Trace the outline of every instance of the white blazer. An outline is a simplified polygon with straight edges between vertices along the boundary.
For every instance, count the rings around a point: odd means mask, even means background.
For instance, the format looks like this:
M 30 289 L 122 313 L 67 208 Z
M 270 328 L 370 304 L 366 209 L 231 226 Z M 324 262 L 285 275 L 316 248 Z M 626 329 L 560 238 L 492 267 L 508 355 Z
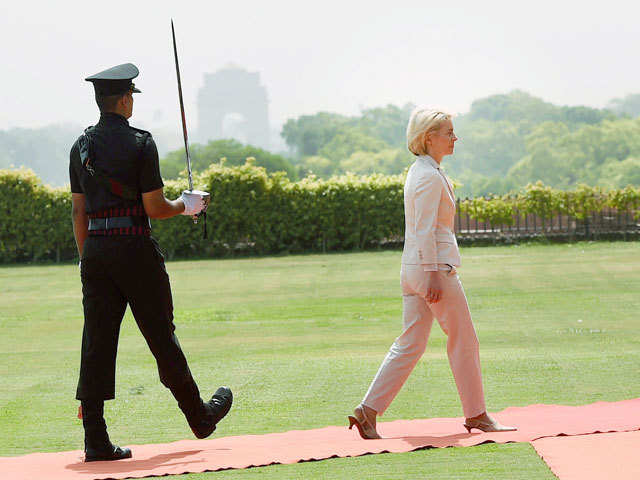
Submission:
M 454 221 L 456 210 L 455 198 L 452 186 L 441 170 L 437 162 L 427 155 L 419 156 L 411 166 L 408 172 L 404 187 L 405 233 L 405 239 L 402 260 L 402 264 L 423 265 L 428 270 L 435 270 L 436 264 L 448 264 L 458 267 L 461 262 L 457 243 L 454 232 Z

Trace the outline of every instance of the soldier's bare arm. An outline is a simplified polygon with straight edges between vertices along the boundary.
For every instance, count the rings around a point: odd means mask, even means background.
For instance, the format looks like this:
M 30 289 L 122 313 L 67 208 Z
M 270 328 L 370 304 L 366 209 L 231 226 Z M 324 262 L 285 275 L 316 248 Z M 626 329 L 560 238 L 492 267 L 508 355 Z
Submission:
M 185 204 L 181 198 L 171 201 L 164 196 L 163 187 L 155 190 L 148 192 L 142 194 L 143 205 L 146 213 L 150 218 L 159 219 L 166 219 L 183 213 L 185 209 Z
M 72 193 L 72 216 L 73 230 L 79 256 L 82 257 L 83 246 L 88 234 L 88 218 L 85 207 L 85 195 L 80 193 Z

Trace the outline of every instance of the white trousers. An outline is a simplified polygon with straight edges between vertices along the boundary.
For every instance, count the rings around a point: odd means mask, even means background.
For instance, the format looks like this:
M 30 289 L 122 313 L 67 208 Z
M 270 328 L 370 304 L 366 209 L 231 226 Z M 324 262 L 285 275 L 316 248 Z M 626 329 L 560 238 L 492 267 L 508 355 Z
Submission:
M 470 418 L 481 414 L 486 411 L 479 358 L 479 345 L 462 285 L 457 274 L 449 275 L 444 271 L 439 271 L 443 292 L 440 301 L 431 305 L 425 300 L 427 275 L 422 266 L 403 264 L 401 268 L 401 281 L 403 297 L 403 331 L 390 348 L 367 392 L 362 403 L 382 415 L 398 393 L 425 350 L 432 325 L 435 316 L 447 337 L 447 353 L 462 405 L 465 417 Z

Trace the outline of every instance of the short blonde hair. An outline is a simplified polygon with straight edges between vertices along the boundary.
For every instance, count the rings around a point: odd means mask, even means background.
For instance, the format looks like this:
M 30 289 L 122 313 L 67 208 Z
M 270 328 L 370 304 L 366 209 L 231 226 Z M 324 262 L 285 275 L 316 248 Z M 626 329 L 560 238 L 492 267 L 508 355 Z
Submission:
M 443 122 L 451 119 L 452 115 L 446 112 L 440 110 L 427 108 L 415 108 L 411 114 L 407 127 L 406 136 L 407 134 L 407 148 L 415 155 L 427 155 L 426 137 L 428 133 L 438 130 Z

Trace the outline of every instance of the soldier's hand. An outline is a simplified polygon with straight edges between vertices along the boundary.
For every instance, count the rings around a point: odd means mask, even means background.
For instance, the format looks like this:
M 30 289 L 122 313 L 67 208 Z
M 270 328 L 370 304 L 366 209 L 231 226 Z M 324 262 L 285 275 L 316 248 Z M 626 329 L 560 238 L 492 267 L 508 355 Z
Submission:
M 185 208 L 181 215 L 186 215 L 191 216 L 196 215 L 205 210 L 208 203 L 209 194 L 207 192 L 203 192 L 195 190 L 191 191 L 185 190 L 180 197 L 185 205 Z M 204 200 L 206 196 L 207 200 Z
M 210 198 L 211 198 L 209 193 L 205 191 L 196 191 L 202 195 L 204 203 L 204 207 L 202 211 L 205 212 L 206 212 L 210 202 Z

